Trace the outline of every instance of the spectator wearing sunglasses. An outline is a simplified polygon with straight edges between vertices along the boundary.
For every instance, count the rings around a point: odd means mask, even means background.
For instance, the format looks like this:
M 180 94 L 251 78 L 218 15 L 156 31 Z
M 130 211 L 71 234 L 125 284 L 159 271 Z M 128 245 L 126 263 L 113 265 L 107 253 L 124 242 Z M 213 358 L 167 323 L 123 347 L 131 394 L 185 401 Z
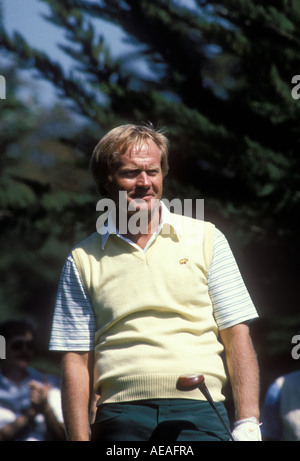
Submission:
M 5 338 L 6 353 L 5 358 L 0 361 L 0 441 L 30 441 L 65 440 L 65 434 L 61 406 L 60 392 L 57 379 L 53 376 L 46 376 L 28 365 L 34 355 L 35 343 L 35 330 L 31 322 L 24 320 L 7 320 L 0 325 L 0 335 Z

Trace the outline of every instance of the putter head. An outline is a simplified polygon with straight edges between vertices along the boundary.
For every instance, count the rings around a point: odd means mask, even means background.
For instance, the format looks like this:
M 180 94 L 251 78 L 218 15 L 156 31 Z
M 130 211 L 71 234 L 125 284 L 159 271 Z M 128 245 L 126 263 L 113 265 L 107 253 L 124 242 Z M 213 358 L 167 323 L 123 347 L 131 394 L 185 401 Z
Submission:
M 190 391 L 196 389 L 202 384 L 204 383 L 204 376 L 202 375 L 182 375 L 178 378 L 177 385 L 178 386 L 176 386 L 178 390 L 186 391 Z

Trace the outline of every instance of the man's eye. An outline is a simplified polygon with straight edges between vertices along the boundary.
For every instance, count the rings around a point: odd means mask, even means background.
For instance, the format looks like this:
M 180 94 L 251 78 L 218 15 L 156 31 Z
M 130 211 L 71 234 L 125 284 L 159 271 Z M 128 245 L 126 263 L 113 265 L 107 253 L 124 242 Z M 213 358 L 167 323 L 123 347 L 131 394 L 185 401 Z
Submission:
M 138 173 L 134 170 L 125 170 L 127 171 L 123 171 L 119 172 L 119 175 L 123 177 L 133 177 Z

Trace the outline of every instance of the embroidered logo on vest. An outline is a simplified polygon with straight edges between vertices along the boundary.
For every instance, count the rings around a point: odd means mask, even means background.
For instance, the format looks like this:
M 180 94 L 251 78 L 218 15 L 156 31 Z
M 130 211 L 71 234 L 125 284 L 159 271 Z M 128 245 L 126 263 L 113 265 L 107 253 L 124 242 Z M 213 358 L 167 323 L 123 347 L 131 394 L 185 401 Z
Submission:
M 183 265 L 181 264 L 186 264 L 188 260 L 189 259 L 181 259 L 179 262 L 179 264 Z

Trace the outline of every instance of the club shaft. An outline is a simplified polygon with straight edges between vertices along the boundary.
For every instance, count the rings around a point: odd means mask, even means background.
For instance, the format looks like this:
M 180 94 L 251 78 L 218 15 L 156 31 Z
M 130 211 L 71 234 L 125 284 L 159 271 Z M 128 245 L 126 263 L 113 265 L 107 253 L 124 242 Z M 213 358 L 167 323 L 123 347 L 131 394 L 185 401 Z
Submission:
M 205 397 L 210 405 L 211 405 L 218 417 L 220 421 L 224 427 L 231 440 L 234 441 L 233 437 L 230 430 L 219 412 L 207 388 L 204 382 L 198 386 L 199 389 Z

